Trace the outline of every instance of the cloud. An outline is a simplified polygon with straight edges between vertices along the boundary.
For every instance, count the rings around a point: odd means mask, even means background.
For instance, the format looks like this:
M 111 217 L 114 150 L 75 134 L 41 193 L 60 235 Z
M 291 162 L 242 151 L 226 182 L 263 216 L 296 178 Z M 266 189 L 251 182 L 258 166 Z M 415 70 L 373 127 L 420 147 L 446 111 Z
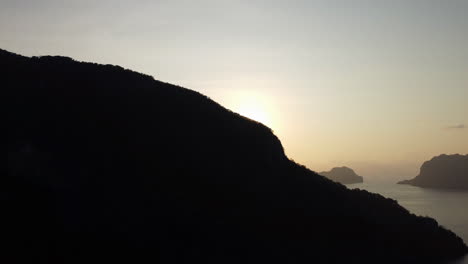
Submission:
M 467 127 L 463 124 L 455 124 L 457 125 L 448 126 L 445 128 L 450 129 L 463 129 Z

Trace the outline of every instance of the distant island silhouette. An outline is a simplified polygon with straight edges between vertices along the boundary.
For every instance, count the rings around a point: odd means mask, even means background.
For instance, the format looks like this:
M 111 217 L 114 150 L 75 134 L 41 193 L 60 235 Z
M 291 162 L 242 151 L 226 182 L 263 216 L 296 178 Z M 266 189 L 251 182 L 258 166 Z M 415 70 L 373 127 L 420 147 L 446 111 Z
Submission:
M 358 175 L 350 168 L 344 166 L 342 167 L 336 167 L 327 172 L 325 171 L 318 173 L 321 175 L 330 179 L 331 180 L 344 184 L 362 183 L 363 181 L 363 177 Z
M 461 154 L 448 155 L 442 154 L 442 155 L 434 157 L 431 160 L 424 162 L 420 169 L 420 174 L 413 179 L 401 181 L 397 184 L 408 184 L 420 187 L 431 188 L 439 188 L 462 189 L 468 190 L 468 155 L 459 155 Z
M 80 62 L 64 57 L 26 57 L 0 50 L 0 70 L 7 112 L 7 175 L 1 177 L 2 225 L 2 259 L 13 258 L 15 263 L 113 263 L 299 263 L 431 263 L 454 259 L 466 254 L 468 250 L 462 239 L 430 218 L 413 215 L 391 199 L 361 190 L 351 190 L 325 178 L 286 157 L 281 143 L 268 127 L 228 110 L 200 93 L 156 80 L 152 77 L 114 66 Z

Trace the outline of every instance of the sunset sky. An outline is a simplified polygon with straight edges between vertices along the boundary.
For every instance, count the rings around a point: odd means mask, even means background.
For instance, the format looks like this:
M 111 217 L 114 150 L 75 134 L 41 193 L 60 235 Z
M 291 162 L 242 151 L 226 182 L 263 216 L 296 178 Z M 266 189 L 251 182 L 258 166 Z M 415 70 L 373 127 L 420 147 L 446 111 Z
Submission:
M 401 179 L 416 175 L 422 162 L 440 154 L 468 154 L 468 0 L 343 0 L 299 1 L 211 0 L 165 1 L 79 0 L 75 1 L 53 0 L 0 0 L 0 48 L 24 55 L 64 55 L 79 60 L 118 65 L 151 75 L 158 79 L 201 92 L 230 109 L 262 122 L 271 127 L 282 142 L 289 157 L 316 171 L 328 170 L 333 167 L 346 165 L 368 179 Z

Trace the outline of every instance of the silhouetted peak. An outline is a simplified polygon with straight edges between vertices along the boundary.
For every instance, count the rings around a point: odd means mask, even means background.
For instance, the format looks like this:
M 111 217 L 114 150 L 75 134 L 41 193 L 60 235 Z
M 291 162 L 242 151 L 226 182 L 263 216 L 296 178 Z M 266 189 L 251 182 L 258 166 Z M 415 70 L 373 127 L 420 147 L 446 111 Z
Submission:
M 344 166 L 340 167 L 335 167 L 331 169 L 331 172 L 335 172 L 350 173 L 355 174 L 355 173 L 351 168 Z
M 340 167 L 335 167 L 330 170 L 331 171 L 325 172 L 320 172 L 319 174 L 328 178 L 334 181 L 344 184 L 359 183 L 363 182 L 363 177 L 360 176 L 355 173 L 351 168 L 344 166 Z
M 449 155 L 445 154 L 441 154 L 430 159 L 422 164 L 419 175 L 413 179 L 397 182 L 400 184 L 409 184 L 422 187 L 435 188 L 447 188 L 468 189 L 468 155 L 455 154 Z
M 0 55 L 5 56 L 21 56 L 19 55 L 14 53 L 1 49 L 0 50 Z
M 76 62 L 75 60 L 69 57 L 63 56 L 52 56 L 46 55 L 48 56 L 35 56 L 31 58 L 34 59 L 39 59 L 45 62 L 54 62 L 69 63 Z
M 425 162 L 428 162 L 434 161 L 451 160 L 464 160 L 468 158 L 468 154 L 461 154 L 455 153 L 457 154 L 443 154 L 436 156 L 432 158 L 428 161 Z

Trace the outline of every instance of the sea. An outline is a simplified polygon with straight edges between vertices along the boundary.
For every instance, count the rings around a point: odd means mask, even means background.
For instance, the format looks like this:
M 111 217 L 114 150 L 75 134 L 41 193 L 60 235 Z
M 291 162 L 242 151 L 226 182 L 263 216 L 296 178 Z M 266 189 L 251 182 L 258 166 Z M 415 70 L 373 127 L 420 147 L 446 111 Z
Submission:
M 468 244 L 468 191 L 431 189 L 417 187 L 409 185 L 405 185 L 390 183 L 360 183 L 346 186 L 351 189 L 360 189 L 379 194 L 385 197 L 394 199 L 402 206 L 411 212 L 417 215 L 426 216 L 433 218 L 441 225 L 454 232 Z M 457 264 L 468 264 L 468 255 L 465 258 L 455 262 Z

